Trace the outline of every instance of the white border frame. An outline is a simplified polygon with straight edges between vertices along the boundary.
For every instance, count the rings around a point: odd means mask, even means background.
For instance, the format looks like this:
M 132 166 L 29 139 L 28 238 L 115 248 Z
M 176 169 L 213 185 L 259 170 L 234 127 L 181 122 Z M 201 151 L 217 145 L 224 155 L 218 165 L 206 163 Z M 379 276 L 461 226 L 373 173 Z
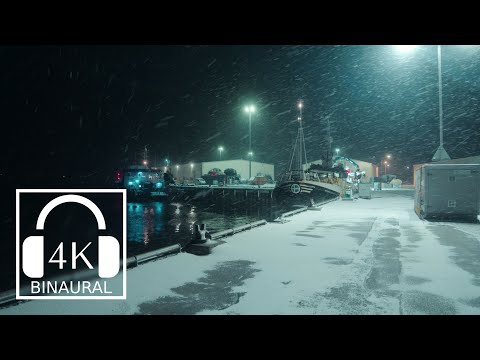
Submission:
M 126 199 L 126 189 L 16 189 L 16 300 L 29 300 L 33 299 L 48 300 L 126 300 L 127 292 L 126 282 L 127 278 L 127 253 L 126 210 L 127 206 Z M 122 193 L 123 213 L 123 254 L 122 258 L 123 282 L 123 294 L 120 296 L 41 296 L 21 296 L 20 292 L 20 223 L 20 193 L 69 193 L 73 194 L 78 193 Z

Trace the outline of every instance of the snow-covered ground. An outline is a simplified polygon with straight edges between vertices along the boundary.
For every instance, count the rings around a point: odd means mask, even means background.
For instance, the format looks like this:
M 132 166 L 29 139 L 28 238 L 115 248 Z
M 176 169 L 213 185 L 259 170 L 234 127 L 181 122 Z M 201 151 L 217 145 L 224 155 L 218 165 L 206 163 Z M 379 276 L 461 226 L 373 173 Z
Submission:
M 432 223 L 418 219 L 413 210 L 413 191 L 401 191 L 375 192 L 372 200 L 336 201 L 315 210 L 309 210 L 289 218 L 287 223 L 271 223 L 225 239 L 226 243 L 214 248 L 211 255 L 201 257 L 184 253 L 146 264 L 128 271 L 127 301 L 31 301 L 0 310 L 0 314 L 480 314 L 480 224 Z

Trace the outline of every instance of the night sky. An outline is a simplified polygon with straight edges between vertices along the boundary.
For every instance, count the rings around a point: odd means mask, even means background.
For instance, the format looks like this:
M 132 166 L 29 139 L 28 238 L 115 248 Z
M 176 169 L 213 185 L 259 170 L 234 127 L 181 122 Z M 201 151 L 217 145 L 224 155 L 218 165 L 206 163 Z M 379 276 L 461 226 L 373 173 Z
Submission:
M 225 147 L 223 158 L 246 158 L 248 149 L 248 115 L 242 110 L 247 103 L 256 104 L 257 112 L 252 121 L 252 146 L 256 160 L 275 164 L 278 173 L 286 170 L 297 129 L 297 100 L 303 100 L 307 157 L 311 161 L 325 156 L 327 148 L 327 120 L 330 121 L 333 148 L 341 148 L 341 154 L 365 161 L 378 161 L 386 152 L 392 155 L 392 173 L 401 174 L 408 165 L 430 161 L 438 145 L 438 91 L 436 46 L 422 46 L 410 55 L 400 54 L 388 45 L 364 46 L 164 46 L 0 46 L 0 102 L 3 129 L 1 133 L 2 160 L 0 172 L 30 172 L 53 175 L 83 175 L 98 171 L 110 171 L 136 160 L 139 164 L 144 146 L 148 144 L 150 164 L 156 155 L 159 166 L 167 156 L 173 164 L 218 159 L 218 145 Z M 445 133 L 445 148 L 452 158 L 480 155 L 480 60 L 478 47 L 443 46 L 443 90 Z

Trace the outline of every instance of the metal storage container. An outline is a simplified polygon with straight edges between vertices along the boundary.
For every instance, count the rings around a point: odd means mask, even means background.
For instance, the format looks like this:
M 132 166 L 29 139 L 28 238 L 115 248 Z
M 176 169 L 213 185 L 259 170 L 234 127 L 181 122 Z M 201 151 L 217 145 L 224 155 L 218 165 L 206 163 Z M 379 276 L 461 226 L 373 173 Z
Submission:
M 360 198 L 371 199 L 371 183 L 359 183 L 359 196 Z
M 416 180 L 414 204 L 415 211 L 420 218 L 429 219 L 455 219 L 476 220 L 479 213 L 480 197 L 480 164 L 426 164 L 416 170 Z

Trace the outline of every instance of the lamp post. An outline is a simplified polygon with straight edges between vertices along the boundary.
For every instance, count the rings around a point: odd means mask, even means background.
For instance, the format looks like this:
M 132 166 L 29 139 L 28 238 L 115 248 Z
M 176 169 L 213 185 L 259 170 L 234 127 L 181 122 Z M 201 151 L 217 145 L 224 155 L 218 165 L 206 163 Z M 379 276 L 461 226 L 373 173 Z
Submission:
M 191 170 L 192 180 L 194 178 L 193 174 L 195 173 L 193 171 L 194 165 L 193 163 L 190 163 Z
M 450 160 L 450 157 L 444 148 L 443 143 L 443 104 L 442 81 L 442 50 L 441 45 L 437 45 L 437 53 L 438 87 L 439 109 L 439 137 L 440 143 L 431 161 Z M 397 45 L 397 49 L 402 52 L 409 52 L 415 49 L 417 45 Z
M 249 158 L 249 180 L 251 177 L 251 165 L 253 154 L 253 152 L 251 151 L 248 152 Z
M 387 175 L 387 164 L 389 166 L 387 161 L 384 161 L 384 167 L 385 171 L 384 169 L 384 175 Z
M 252 105 L 245 107 L 245 111 L 249 114 L 249 154 L 252 153 L 251 140 L 251 121 L 252 115 L 255 111 L 255 107 Z M 249 178 L 251 178 L 251 157 L 250 155 L 249 170 Z
M 439 122 L 440 140 L 440 144 L 431 161 L 449 160 L 451 158 L 446 151 L 443 146 L 443 109 L 442 86 L 442 72 L 441 68 L 442 64 L 441 59 L 442 59 L 441 50 L 441 45 L 438 45 L 437 48 L 438 75 L 439 100 Z
M 218 149 L 220 156 L 220 162 L 222 159 L 222 153 L 224 149 L 221 145 Z
M 383 162 L 384 164 L 388 164 L 387 159 L 390 160 L 391 160 L 391 156 L 392 155 L 388 154 L 386 155 L 385 155 L 381 163 Z M 386 165 L 385 168 L 384 175 L 386 175 Z
M 335 150 L 336 152 L 337 158 L 340 150 L 340 149 L 336 148 Z

